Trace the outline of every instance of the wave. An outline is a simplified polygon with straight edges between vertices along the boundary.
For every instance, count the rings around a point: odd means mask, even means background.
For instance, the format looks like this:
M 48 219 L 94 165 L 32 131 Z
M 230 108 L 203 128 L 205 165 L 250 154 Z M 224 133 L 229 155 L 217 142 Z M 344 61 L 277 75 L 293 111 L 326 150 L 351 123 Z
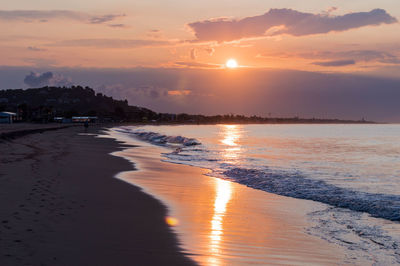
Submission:
M 152 143 L 152 144 L 168 146 L 169 145 L 174 145 L 191 146 L 200 145 L 201 143 L 195 139 L 193 138 L 188 138 L 181 136 L 169 136 L 162 134 L 154 132 L 144 131 L 139 129 L 137 130 L 132 130 L 125 128 L 124 128 L 116 130 L 123 133 L 127 133 L 135 136 L 141 140 Z
M 222 173 L 230 180 L 247 186 L 253 188 L 276 194 L 295 198 L 311 200 L 331 205 L 331 206 L 349 209 L 355 211 L 368 213 L 374 217 L 382 218 L 393 221 L 400 221 L 400 196 L 393 195 L 363 192 L 335 186 L 324 181 L 307 178 L 298 174 L 280 173 L 264 171 L 253 169 L 233 168 Z
M 396 195 L 373 193 L 358 191 L 347 188 L 339 187 L 321 180 L 309 178 L 298 172 L 293 173 L 266 168 L 258 169 L 252 169 L 237 167 L 218 159 L 212 155 L 213 152 L 204 147 L 198 140 L 181 136 L 169 136 L 154 132 L 137 129 L 133 130 L 129 128 L 121 128 L 117 130 L 126 133 L 139 139 L 157 145 L 168 146 L 174 149 L 171 153 L 163 153 L 169 162 L 185 164 L 207 168 L 212 170 L 212 175 L 245 185 L 249 187 L 280 195 L 294 198 L 310 200 L 327 204 L 336 207 L 344 208 L 349 210 L 367 213 L 374 217 L 381 218 L 393 221 L 400 221 L 400 196 Z

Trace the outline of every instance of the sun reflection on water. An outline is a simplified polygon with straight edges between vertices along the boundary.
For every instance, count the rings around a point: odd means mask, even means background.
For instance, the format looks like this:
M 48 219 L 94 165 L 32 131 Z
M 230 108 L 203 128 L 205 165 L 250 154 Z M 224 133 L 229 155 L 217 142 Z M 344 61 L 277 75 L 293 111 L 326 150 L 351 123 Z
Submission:
M 224 230 L 223 224 L 227 209 L 227 206 L 231 198 L 233 188 L 231 183 L 228 181 L 220 179 L 216 179 L 215 183 L 216 189 L 216 196 L 214 204 L 214 214 L 211 221 L 210 241 L 209 246 L 210 256 L 208 261 L 210 265 L 221 265 L 220 258 L 222 254 L 222 249 L 221 244 L 223 240 Z M 221 143 L 227 146 L 224 150 L 223 156 L 229 161 L 236 160 L 241 149 L 238 143 L 242 134 L 239 126 L 235 125 L 223 125 L 221 134 L 222 136 Z
M 222 137 L 221 143 L 227 146 L 224 150 L 223 157 L 229 161 L 226 162 L 232 163 L 239 158 L 239 153 L 240 155 L 241 148 L 238 142 L 242 136 L 241 127 L 237 125 L 223 125 L 222 128 L 222 132 L 221 132 L 223 139 Z

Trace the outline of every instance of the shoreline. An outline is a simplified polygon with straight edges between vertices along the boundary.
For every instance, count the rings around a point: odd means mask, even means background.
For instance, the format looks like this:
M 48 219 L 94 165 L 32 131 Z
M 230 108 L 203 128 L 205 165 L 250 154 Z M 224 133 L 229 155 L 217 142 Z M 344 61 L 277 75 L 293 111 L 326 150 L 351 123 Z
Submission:
M 0 143 L 2 151 L 0 174 L 0 185 L 2 189 L 0 215 L 1 219 L 0 238 L 0 265 L 109 265 L 156 264 L 191 265 L 195 263 L 183 253 L 176 236 L 164 221 L 167 209 L 157 200 L 134 186 L 129 186 L 114 176 L 123 171 L 133 170 L 132 163 L 109 154 L 127 147 L 116 140 L 93 137 L 105 127 L 91 127 L 86 131 L 80 127 L 71 127 L 39 134 L 32 134 L 10 140 L 6 140 Z
M 306 218 L 308 212 L 325 209 L 326 205 L 277 195 L 249 188 L 237 183 L 206 175 L 209 170 L 187 165 L 165 162 L 161 156 L 161 152 L 168 152 L 163 148 L 140 141 L 132 141 L 124 136 L 111 134 L 114 138 L 136 146 L 112 154 L 128 159 L 136 164 L 138 171 L 129 171 L 120 173 L 117 177 L 132 185 L 141 187 L 145 192 L 155 197 L 168 206 L 171 215 L 178 223 L 173 228 L 192 258 L 201 265 L 267 264 L 318 265 L 332 265 L 354 263 L 343 247 L 328 242 L 314 235 L 307 233 L 305 229 L 310 225 Z M 368 263 L 360 257 L 358 263 Z

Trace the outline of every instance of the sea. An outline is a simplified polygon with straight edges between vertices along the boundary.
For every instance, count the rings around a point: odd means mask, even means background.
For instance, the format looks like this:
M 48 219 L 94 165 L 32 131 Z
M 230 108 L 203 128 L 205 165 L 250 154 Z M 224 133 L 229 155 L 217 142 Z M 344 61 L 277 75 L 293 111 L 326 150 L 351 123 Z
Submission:
M 220 125 L 166 125 L 124 126 L 113 128 L 112 131 L 138 142 L 162 147 L 161 158 L 165 162 L 192 166 L 210 170 L 207 175 L 217 179 L 233 182 L 263 192 L 296 199 L 306 202 L 322 204 L 325 208 L 307 212 L 306 217 L 311 224 L 302 229 L 308 234 L 350 251 L 366 258 L 372 264 L 393 264 L 400 263 L 400 125 L 394 124 L 244 124 L 222 124 Z M 347 262 L 357 264 L 357 260 L 352 261 L 351 257 Z

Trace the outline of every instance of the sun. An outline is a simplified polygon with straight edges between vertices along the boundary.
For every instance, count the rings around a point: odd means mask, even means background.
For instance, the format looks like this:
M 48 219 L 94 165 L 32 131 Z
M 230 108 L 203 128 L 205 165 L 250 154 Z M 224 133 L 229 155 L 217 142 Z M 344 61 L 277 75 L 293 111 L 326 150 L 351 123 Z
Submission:
M 233 69 L 238 67 L 238 64 L 236 60 L 234 59 L 229 59 L 226 63 L 226 67 L 232 69 Z

